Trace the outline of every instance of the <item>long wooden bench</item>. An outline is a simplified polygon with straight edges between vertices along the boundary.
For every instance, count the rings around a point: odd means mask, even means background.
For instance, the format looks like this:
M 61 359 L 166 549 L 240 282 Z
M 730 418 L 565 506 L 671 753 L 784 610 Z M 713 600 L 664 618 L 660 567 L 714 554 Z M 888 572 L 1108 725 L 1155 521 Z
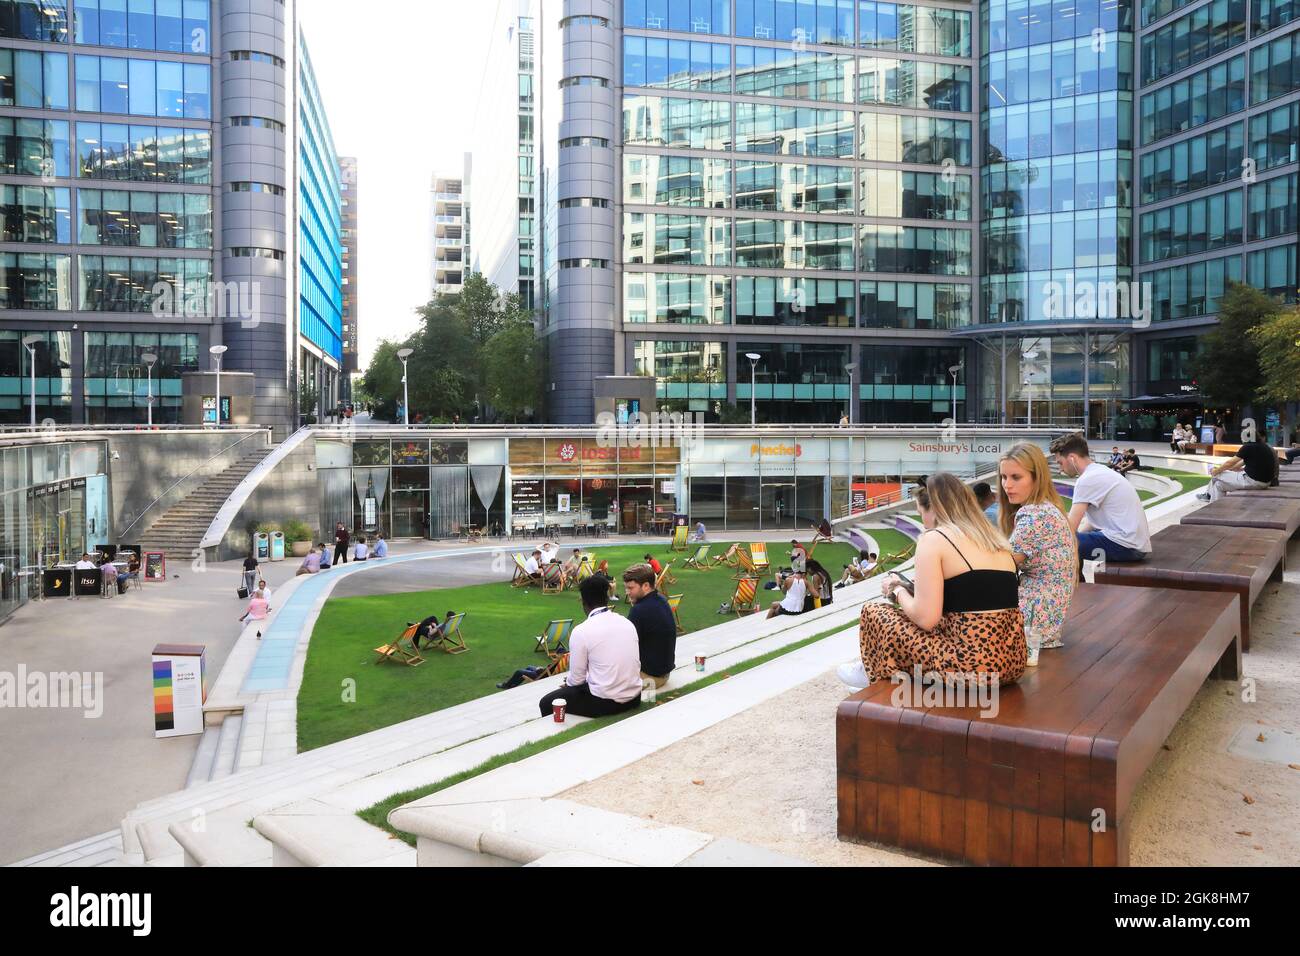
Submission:
M 1269 580 L 1281 581 L 1286 565 L 1287 536 L 1285 531 L 1208 525 L 1180 525 L 1168 526 L 1151 537 L 1152 551 L 1145 561 L 1128 563 L 1109 563 L 1095 573 L 1097 583 L 1193 590 L 1225 591 L 1240 595 L 1240 622 L 1243 653 L 1250 650 L 1250 610 Z
M 1278 498 L 1252 497 L 1237 495 L 1221 498 L 1183 517 L 1180 523 L 1186 525 L 1203 525 L 1282 530 L 1291 538 L 1300 528 L 1300 502 Z
M 996 716 L 983 716 L 978 708 L 925 706 L 914 700 L 892 700 L 901 687 L 883 680 L 843 701 L 837 713 L 838 831 L 841 840 L 881 843 L 946 859 L 981 865 L 1127 865 L 1129 858 L 1128 810 L 1134 789 L 1208 676 L 1236 680 L 1240 674 L 1240 618 L 1236 594 L 1081 584 L 1063 632 L 1064 649 L 1046 651 L 1018 684 L 1000 689 Z
M 1283 465 L 1279 469 L 1279 481 L 1282 485 L 1293 484 L 1300 484 L 1300 464 L 1294 464 L 1290 466 Z

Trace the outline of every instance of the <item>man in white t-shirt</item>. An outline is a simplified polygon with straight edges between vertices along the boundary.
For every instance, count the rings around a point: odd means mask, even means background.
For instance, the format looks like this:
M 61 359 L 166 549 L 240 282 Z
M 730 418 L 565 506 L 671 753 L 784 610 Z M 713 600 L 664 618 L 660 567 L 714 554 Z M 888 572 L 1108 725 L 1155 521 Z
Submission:
M 785 589 L 785 596 L 780 602 L 773 602 L 766 617 L 771 618 L 782 615 L 795 615 L 803 613 L 807 592 L 807 586 L 804 573 L 797 571 L 785 576 L 781 586 Z
M 524 560 L 524 571 L 531 579 L 540 580 L 541 574 L 540 558 L 543 556 L 541 550 L 535 550 Z
M 82 557 L 75 565 L 75 570 L 85 570 L 94 569 L 98 567 L 90 558 L 89 553 L 83 553 Z
M 1101 552 L 1108 562 L 1131 562 L 1144 560 L 1152 550 L 1148 521 L 1137 492 L 1124 476 L 1091 460 L 1086 440 L 1078 433 L 1057 438 L 1050 447 L 1064 475 L 1076 478 L 1068 520 L 1078 539 L 1078 548 L 1081 559 L 1095 558 Z M 1086 530 L 1080 530 L 1085 517 L 1090 527 Z

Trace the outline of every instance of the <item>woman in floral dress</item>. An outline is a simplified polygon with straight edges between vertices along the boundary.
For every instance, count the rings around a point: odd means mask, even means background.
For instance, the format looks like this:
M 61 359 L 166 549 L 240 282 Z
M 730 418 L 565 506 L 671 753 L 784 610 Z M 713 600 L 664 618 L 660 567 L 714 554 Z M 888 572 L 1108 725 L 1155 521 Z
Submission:
M 1019 443 L 1004 455 L 999 464 L 1000 528 L 1009 539 L 1021 574 L 1019 590 L 1020 607 L 1028 629 L 1037 630 L 1041 637 L 1041 648 L 1063 647 L 1060 637 L 1078 576 L 1077 543 L 1068 523 L 1064 502 L 1054 486 L 1046 457 L 1037 444 Z

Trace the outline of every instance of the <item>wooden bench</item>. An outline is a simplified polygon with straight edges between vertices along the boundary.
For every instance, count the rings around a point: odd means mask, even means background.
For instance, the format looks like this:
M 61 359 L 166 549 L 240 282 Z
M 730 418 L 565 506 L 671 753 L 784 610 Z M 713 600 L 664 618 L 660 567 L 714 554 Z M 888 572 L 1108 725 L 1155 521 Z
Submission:
M 1183 454 L 1205 455 L 1209 455 L 1213 453 L 1213 445 L 1204 443 L 1189 443 L 1184 446 Z
M 1279 469 L 1279 481 L 1282 485 L 1295 484 L 1300 484 L 1300 464 L 1294 464 L 1290 466 L 1282 465 Z
M 931 707 L 890 700 L 900 687 L 884 680 L 842 702 L 837 713 L 838 834 L 842 840 L 879 843 L 975 865 L 1127 865 L 1129 858 L 1128 808 L 1134 791 L 1165 739 L 1209 676 L 1235 680 L 1240 674 L 1239 599 L 1235 594 L 1081 584 L 1063 632 L 1064 649 L 1046 651 L 1018 684 L 1000 689 L 997 716 L 983 717 L 976 707 Z
M 1280 498 L 1252 497 L 1237 495 L 1219 499 L 1183 517 L 1180 523 L 1186 525 L 1203 525 L 1282 530 L 1290 537 L 1300 528 L 1300 501 L 1292 501 Z
M 1233 497 L 1270 498 L 1300 501 L 1300 484 L 1288 482 L 1274 487 L 1259 489 L 1225 489 L 1225 494 Z
M 1240 622 L 1243 653 L 1250 650 L 1250 610 L 1269 580 L 1280 581 L 1286 565 L 1287 536 L 1285 531 L 1208 525 L 1173 525 L 1151 536 L 1152 551 L 1145 561 L 1128 563 L 1109 563 L 1095 574 L 1097 583 L 1193 590 L 1225 591 L 1240 595 Z

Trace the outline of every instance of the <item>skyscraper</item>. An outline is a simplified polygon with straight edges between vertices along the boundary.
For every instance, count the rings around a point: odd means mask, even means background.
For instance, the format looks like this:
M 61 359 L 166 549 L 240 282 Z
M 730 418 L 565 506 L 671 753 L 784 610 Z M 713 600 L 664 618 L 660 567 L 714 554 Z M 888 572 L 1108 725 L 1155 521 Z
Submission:
M 343 373 L 340 384 L 340 399 L 352 401 L 351 375 L 359 371 L 358 302 L 359 262 L 358 207 L 359 197 L 357 160 L 353 157 L 340 157 L 340 186 L 342 194 L 342 334 Z
M 434 174 L 431 187 L 431 201 L 432 219 L 431 225 L 432 271 L 431 294 L 454 294 L 460 291 L 469 272 L 472 252 L 468 240 L 469 226 L 468 180 L 470 157 L 466 154 L 464 173 L 452 176 Z

